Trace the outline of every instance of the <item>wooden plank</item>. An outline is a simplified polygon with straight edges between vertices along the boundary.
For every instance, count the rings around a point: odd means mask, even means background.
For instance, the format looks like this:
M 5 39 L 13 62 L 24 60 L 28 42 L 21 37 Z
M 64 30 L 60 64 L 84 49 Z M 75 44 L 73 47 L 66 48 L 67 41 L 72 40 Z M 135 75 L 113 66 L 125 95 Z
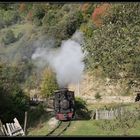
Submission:
M 96 110 L 96 120 L 99 119 L 110 119 L 108 120 L 113 119 L 116 117 L 117 111 L 118 110 L 113 110 L 111 107 L 111 110 L 104 110 L 106 109 L 102 110 Z
M 116 119 L 118 116 L 118 108 L 117 110 L 116 108 L 115 113 Z
M 15 126 L 21 128 L 21 131 L 20 131 L 22 135 L 26 135 L 25 134 L 23 130 L 18 121 L 17 118 L 14 118 Z
M 11 122 L 12 129 L 15 130 L 16 129 L 13 122 L 12 124 Z
M 0 128 L 2 135 L 5 135 L 2 122 L 0 118 Z
M 17 127 L 15 128 L 20 127 L 18 120 L 15 118 L 14 119 L 14 123 L 15 121 L 14 125 Z
M 0 135 L 5 135 L 3 128 L 3 125 L 1 119 L 0 120 Z
M 9 127 L 12 134 L 13 129 L 11 123 L 9 123 Z
M 104 115 L 103 113 L 105 119 L 106 117 L 106 112 L 105 107 L 103 111 Z
M 20 129 L 20 128 L 15 122 L 14 125 L 15 129 Z
M 23 133 L 20 131 L 15 133 L 14 132 L 13 136 L 19 136 L 19 135 L 23 136 Z
M 15 122 L 14 125 L 16 128 L 17 129 L 22 129 L 17 119 L 15 117 L 14 122 Z
M 15 133 L 16 130 L 17 132 L 17 128 L 15 128 L 11 123 L 12 129 L 11 133 L 13 133 L 11 134 Z
M 106 119 L 108 119 L 108 111 L 106 109 Z
M 4 131 L 3 126 L 0 127 L 2 134 L 3 135 L 5 135 Z
M 6 123 L 7 129 L 10 136 L 12 136 L 11 129 L 10 131 L 9 125 L 10 124 Z
M 112 108 L 109 110 L 104 110 L 106 109 L 102 110 L 97 110 L 96 108 L 96 117 L 95 118 L 96 120 L 101 119 L 108 119 L 109 120 L 114 119 L 119 116 L 124 114 L 125 113 L 125 109 L 121 107 L 122 108 L 112 109 Z M 91 115 L 91 119 L 94 119 L 92 117 Z
M 14 134 L 21 131 L 23 129 L 17 129 L 13 130 L 12 134 Z
M 7 136 L 9 135 L 9 134 L 5 126 L 6 125 L 3 125 L 4 131 Z

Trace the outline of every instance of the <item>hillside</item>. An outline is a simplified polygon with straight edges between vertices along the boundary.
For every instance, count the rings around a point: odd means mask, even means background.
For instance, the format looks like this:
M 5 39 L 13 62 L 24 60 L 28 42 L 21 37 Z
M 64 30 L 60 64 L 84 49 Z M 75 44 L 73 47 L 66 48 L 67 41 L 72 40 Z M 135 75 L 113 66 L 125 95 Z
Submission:
M 87 108 L 98 107 L 110 104 L 129 104 L 134 103 L 136 94 L 140 89 L 140 3 L 136 2 L 117 3 L 107 2 L 109 3 L 96 2 L 90 3 L 86 2 L 76 3 L 53 3 L 49 2 L 43 3 L 26 3 L 22 2 L 16 3 L 0 3 L 0 119 L 4 122 L 10 122 L 15 115 L 17 117 L 23 126 L 24 111 L 29 111 L 30 122 L 29 127 L 35 127 L 34 124 L 38 123 L 40 117 L 45 114 L 44 109 L 47 105 L 42 104 L 32 110 L 29 103 L 30 99 L 34 96 L 38 97 L 44 100 L 51 98 L 55 90 L 68 87 L 71 90 L 75 92 L 76 99 L 80 98 L 82 100 L 86 102 Z M 42 121 L 39 123 L 45 125 L 42 133 L 47 130 L 46 124 L 50 116 L 47 116 L 47 120 Z
M 105 104 L 112 103 L 132 103 L 136 100 L 135 99 L 136 94 L 135 89 L 133 89 L 129 90 L 125 81 L 119 81 L 116 83 L 110 82 L 110 79 L 107 78 L 103 80 L 102 78 L 90 75 L 89 73 L 88 73 L 84 75 L 83 78 L 80 83 L 75 85 L 71 85 L 70 84 L 69 89 L 75 91 L 75 95 L 79 97 L 81 97 L 85 100 L 90 104 L 97 103 L 107 103 Z M 96 96 L 98 93 L 101 97 L 102 98 L 98 100 Z

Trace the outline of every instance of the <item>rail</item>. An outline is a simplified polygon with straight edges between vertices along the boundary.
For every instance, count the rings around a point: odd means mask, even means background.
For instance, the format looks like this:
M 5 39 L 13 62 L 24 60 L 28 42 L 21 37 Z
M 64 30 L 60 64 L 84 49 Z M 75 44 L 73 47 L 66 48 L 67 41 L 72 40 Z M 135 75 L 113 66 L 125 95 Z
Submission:
M 47 136 L 59 136 L 70 126 L 71 122 L 72 121 L 60 121 L 59 125 L 46 135 Z

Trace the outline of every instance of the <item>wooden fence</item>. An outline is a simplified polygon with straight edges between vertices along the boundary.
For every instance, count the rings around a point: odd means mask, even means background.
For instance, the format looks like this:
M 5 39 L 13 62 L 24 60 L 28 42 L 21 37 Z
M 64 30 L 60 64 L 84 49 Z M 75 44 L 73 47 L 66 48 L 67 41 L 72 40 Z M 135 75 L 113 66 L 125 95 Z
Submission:
M 6 125 L 3 125 L 1 121 L 0 125 L 1 123 L 0 127 L 1 131 L 3 134 L 3 136 L 24 136 L 25 134 L 17 119 L 15 117 L 14 119 L 14 123 L 6 123 Z
M 111 110 L 105 110 L 107 109 L 101 110 L 97 110 L 97 108 L 95 112 L 94 110 L 91 115 L 91 119 L 96 119 L 97 120 L 102 119 L 106 119 L 110 120 L 111 119 L 115 119 L 118 115 L 122 115 L 124 113 L 124 109 L 123 108 L 113 109 L 111 107 Z

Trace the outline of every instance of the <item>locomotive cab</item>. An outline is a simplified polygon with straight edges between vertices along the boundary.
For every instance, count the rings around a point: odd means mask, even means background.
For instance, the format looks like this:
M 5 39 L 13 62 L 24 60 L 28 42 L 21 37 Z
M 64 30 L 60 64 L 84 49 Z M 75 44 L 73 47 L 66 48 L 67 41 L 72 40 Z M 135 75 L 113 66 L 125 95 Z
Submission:
M 54 93 L 54 107 L 55 115 L 56 119 L 61 120 L 71 120 L 74 116 L 74 110 L 75 112 L 74 107 L 75 103 L 74 92 L 72 91 L 70 91 L 66 88 L 62 89 L 61 89 L 55 92 Z

